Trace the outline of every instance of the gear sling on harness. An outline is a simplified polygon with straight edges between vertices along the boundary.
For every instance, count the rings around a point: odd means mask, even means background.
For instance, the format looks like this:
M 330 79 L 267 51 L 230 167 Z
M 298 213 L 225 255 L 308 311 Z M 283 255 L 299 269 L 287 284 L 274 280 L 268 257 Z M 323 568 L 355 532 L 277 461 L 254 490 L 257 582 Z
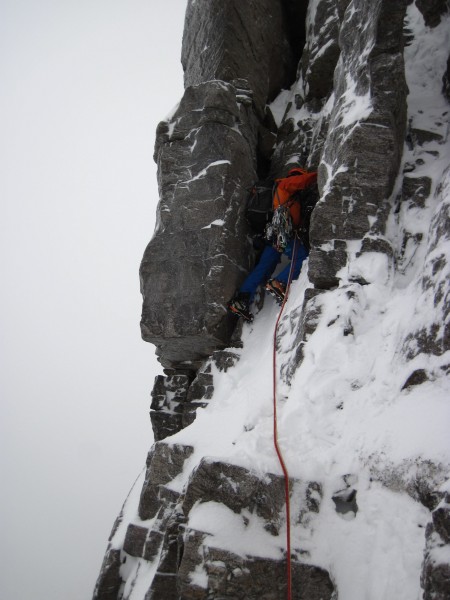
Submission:
M 271 222 L 266 225 L 266 237 L 280 253 L 285 249 L 290 239 L 295 235 L 302 238 L 307 235 L 298 235 L 302 232 L 305 234 L 309 224 L 310 213 L 304 201 L 307 196 L 312 194 L 313 187 L 317 188 L 317 172 L 307 172 L 299 168 L 294 168 L 289 171 L 288 177 L 275 180 L 273 199 L 273 207 L 274 213 Z M 301 239 L 305 246 L 309 246 L 308 240 Z

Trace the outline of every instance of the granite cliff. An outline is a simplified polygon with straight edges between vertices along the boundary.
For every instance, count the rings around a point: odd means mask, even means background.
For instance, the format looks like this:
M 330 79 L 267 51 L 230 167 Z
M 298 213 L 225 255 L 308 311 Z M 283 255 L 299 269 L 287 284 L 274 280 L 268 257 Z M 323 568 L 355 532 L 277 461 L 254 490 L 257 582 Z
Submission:
M 294 164 L 318 171 L 320 196 L 311 221 L 311 253 L 299 280 L 293 285 L 277 337 L 280 433 L 290 475 L 293 599 L 443 600 L 450 598 L 450 444 L 446 441 L 449 415 L 449 290 L 450 208 L 449 91 L 450 15 L 446 0 L 311 0 L 305 4 L 287 0 L 188 0 L 182 54 L 186 91 L 174 113 L 157 127 L 155 149 L 160 197 L 156 229 L 143 257 L 140 272 L 143 303 L 141 326 L 143 339 L 155 345 L 165 373 L 154 382 L 150 415 L 155 439 L 145 469 L 127 499 L 113 529 L 94 594 L 94 600 L 280 599 L 286 597 L 285 511 L 284 480 L 272 448 L 271 369 L 272 338 L 278 307 L 260 296 L 254 325 L 238 323 L 224 306 L 257 259 L 244 216 L 247 189 L 257 178 L 283 176 Z

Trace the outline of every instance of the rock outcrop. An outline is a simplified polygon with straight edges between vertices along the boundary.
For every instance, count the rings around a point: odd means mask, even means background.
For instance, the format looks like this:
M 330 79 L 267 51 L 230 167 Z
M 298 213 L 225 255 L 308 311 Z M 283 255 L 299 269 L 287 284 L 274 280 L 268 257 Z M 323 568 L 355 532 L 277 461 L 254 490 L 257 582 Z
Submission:
M 188 0 L 182 54 L 186 92 L 174 113 L 158 126 L 155 149 L 160 197 L 156 230 L 144 254 L 140 270 L 143 301 L 141 328 L 144 340 L 154 343 L 165 374 L 155 378 L 150 415 L 156 443 L 149 452 L 145 471 L 128 498 L 112 532 L 93 600 L 208 600 L 230 598 L 278 600 L 286 595 L 286 536 L 285 482 L 269 449 L 273 426 L 266 405 L 266 373 L 261 371 L 261 388 L 248 394 L 240 364 L 273 366 L 264 350 L 273 333 L 257 329 L 257 342 L 224 307 L 257 258 L 245 220 L 246 189 L 260 176 L 283 176 L 293 164 L 318 171 L 321 197 L 312 215 L 310 256 L 296 298 L 290 299 L 276 339 L 284 442 L 294 470 L 288 484 L 291 501 L 293 598 L 308 600 L 331 599 L 361 596 L 409 599 L 407 589 L 391 580 L 381 592 L 376 575 L 368 592 L 362 580 L 348 582 L 366 542 L 350 523 L 356 523 L 375 544 L 369 556 L 376 555 L 378 509 L 385 528 L 394 527 L 399 549 L 409 546 L 398 567 L 418 598 L 420 577 L 424 600 L 443 600 L 450 597 L 449 523 L 450 457 L 438 443 L 428 454 L 425 441 L 418 451 L 397 424 L 389 435 L 377 421 L 385 411 L 401 422 L 408 410 L 421 416 L 424 397 L 445 414 L 445 377 L 449 372 L 449 322 L 450 154 L 448 150 L 448 49 L 438 48 L 450 19 L 446 1 L 398 0 L 313 0 L 300 6 L 292 0 Z M 405 509 L 412 523 L 400 529 L 398 516 Z M 348 546 L 348 565 L 335 538 Z M 257 311 L 270 314 L 260 298 Z M 250 359 L 248 346 L 261 355 Z M 358 432 L 351 429 L 354 414 Z
M 406 86 L 404 73 L 402 29 L 406 6 L 403 2 L 375 2 L 362 4 L 359 11 L 346 11 L 343 16 L 339 34 L 340 56 L 335 72 L 334 86 L 335 100 L 330 117 L 329 131 L 324 146 L 319 171 L 319 185 L 322 191 L 322 201 L 315 212 L 310 233 L 313 245 L 310 262 L 310 278 L 318 288 L 329 288 L 339 284 L 338 271 L 346 266 L 347 258 L 347 241 L 360 240 L 362 253 L 367 251 L 384 252 L 391 259 L 392 250 L 384 235 L 389 206 L 387 200 L 391 194 L 398 171 L 403 148 L 406 124 Z M 357 19 L 368 24 L 356 44 L 354 34 Z M 332 240 L 332 248 L 323 249 Z M 358 111 L 352 110 L 355 104 L 359 105 Z M 366 146 L 370 138 L 370 149 Z
M 157 135 L 155 156 L 158 162 L 160 197 L 157 229 L 145 252 L 141 267 L 141 287 L 144 299 L 141 326 L 143 338 L 157 346 L 161 363 L 166 367 L 196 371 L 204 360 L 215 350 L 228 344 L 233 330 L 233 321 L 225 311 L 225 303 L 244 274 L 250 268 L 253 255 L 250 242 L 246 241 L 244 210 L 246 191 L 256 176 L 257 120 L 251 109 L 251 91 L 241 82 L 240 87 L 215 79 L 187 89 L 179 107 L 169 122 L 160 124 Z
M 144 299 L 141 326 L 143 338 L 156 345 L 161 362 L 166 367 L 196 369 L 213 351 L 229 344 L 235 323 L 226 313 L 225 304 L 251 267 L 255 258 L 247 232 L 244 214 L 247 191 L 258 175 L 258 141 L 271 135 L 266 126 L 266 103 L 273 99 L 283 86 L 289 86 L 294 77 L 303 25 L 300 20 L 295 28 L 289 17 L 299 17 L 293 3 L 271 0 L 242 2 L 234 0 L 224 3 L 219 0 L 197 0 L 188 3 L 182 53 L 186 91 L 175 113 L 158 127 L 155 152 L 160 194 L 157 229 L 145 253 L 141 266 L 141 288 Z
M 297 30 L 289 21 L 290 15 L 286 9 L 286 3 L 279 0 L 250 0 L 244 3 L 237 0 L 231 0 L 225 3 L 218 0 L 197 0 L 188 2 L 182 52 L 182 60 L 185 76 L 185 88 L 196 86 L 206 81 L 217 80 L 229 82 L 242 79 L 247 81 L 248 85 L 254 94 L 254 108 L 261 121 L 264 117 L 266 104 L 272 100 L 286 84 L 294 80 L 298 56 L 295 56 L 295 50 L 299 50 L 294 36 L 301 37 L 301 21 Z M 291 31 L 295 34 L 291 40 Z M 211 36 L 212 30 L 216 34 Z

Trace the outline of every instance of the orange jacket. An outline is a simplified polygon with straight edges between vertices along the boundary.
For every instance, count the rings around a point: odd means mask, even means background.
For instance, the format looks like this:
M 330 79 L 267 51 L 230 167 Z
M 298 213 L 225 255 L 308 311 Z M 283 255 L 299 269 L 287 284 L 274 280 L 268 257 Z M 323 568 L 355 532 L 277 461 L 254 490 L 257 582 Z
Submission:
M 308 172 L 299 168 L 293 168 L 288 172 L 288 177 L 277 179 L 275 180 L 276 186 L 273 199 L 273 206 L 274 210 L 280 206 L 284 205 L 295 191 L 303 189 L 313 184 L 317 181 L 317 172 Z M 300 203 L 294 201 L 289 207 L 291 217 L 294 228 L 298 227 L 300 224 Z

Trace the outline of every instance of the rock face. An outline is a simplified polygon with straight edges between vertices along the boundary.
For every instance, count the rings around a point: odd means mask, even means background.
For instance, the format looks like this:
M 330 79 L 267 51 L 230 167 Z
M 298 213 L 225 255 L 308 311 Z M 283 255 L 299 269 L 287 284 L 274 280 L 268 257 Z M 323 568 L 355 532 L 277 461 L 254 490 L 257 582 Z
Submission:
M 419 9 L 423 15 L 424 19 L 426 25 L 430 27 L 436 27 L 441 22 L 441 18 L 445 13 L 449 11 L 448 1 L 444 0 L 417 0 L 416 4 Z
M 282 0 L 250 0 L 244 3 L 237 0 L 222 2 L 218 0 L 197 0 L 188 2 L 182 52 L 182 62 L 185 73 L 185 87 L 195 86 L 210 80 L 232 81 L 238 79 L 247 80 L 250 88 L 254 93 L 254 103 L 257 114 L 263 117 L 266 103 L 274 98 L 285 84 L 294 79 L 296 64 L 296 60 L 290 34 L 289 16 Z M 217 32 L 211 37 L 211 31 Z
M 169 375 L 156 377 L 151 395 L 152 399 L 150 415 L 155 441 L 159 441 L 176 433 L 193 422 L 197 408 L 205 407 L 213 396 L 214 386 L 213 368 L 219 372 L 225 372 L 239 360 L 238 351 L 224 350 L 214 352 L 211 358 L 203 363 L 194 376 L 174 371 L 168 371 Z
M 234 325 L 224 306 L 245 272 L 249 269 L 253 256 L 250 243 L 241 243 L 247 238 L 244 214 L 246 191 L 255 177 L 257 125 L 251 106 L 251 91 L 220 81 L 209 81 L 187 89 L 178 109 L 170 122 L 161 124 L 158 129 L 155 155 L 158 160 L 160 199 L 158 211 L 158 224 L 153 238 L 146 250 L 141 265 L 141 287 L 144 300 L 141 325 L 143 338 L 157 346 L 161 362 L 164 366 L 197 370 L 203 360 L 216 349 L 228 345 Z
M 319 185 L 324 193 L 315 213 L 311 229 L 314 250 L 311 254 L 310 277 L 318 288 L 331 287 L 340 283 L 336 272 L 346 265 L 346 240 L 362 240 L 361 251 L 373 250 L 392 253 L 388 243 L 383 239 L 389 206 L 386 200 L 391 194 L 401 158 L 406 125 L 406 86 L 404 74 L 402 29 L 406 6 L 403 2 L 360 3 L 359 10 L 364 14 L 363 21 L 370 23 L 356 45 L 354 37 L 355 18 L 361 18 L 361 13 L 347 10 L 343 15 L 339 40 L 341 52 L 335 72 L 335 101 L 330 117 L 329 133 L 324 146 L 319 172 Z M 360 103 L 362 123 L 357 123 L 349 116 L 351 104 Z M 324 250 L 322 246 L 327 243 L 333 238 L 333 248 Z M 365 147 L 368 137 L 371 141 L 370 148 Z M 328 190 L 323 190 L 326 181 Z
M 278 599 L 286 597 L 286 492 L 291 500 L 293 598 L 308 600 L 347 598 L 349 573 L 341 570 L 339 534 L 356 562 L 366 543 L 350 526 L 354 520 L 376 545 L 377 502 L 394 507 L 394 530 L 404 509 L 412 512 L 411 533 L 398 547 L 415 545 L 414 577 L 421 582 L 424 600 L 443 600 L 450 597 L 449 522 L 450 461 L 442 450 L 429 457 L 392 451 L 386 431 L 367 434 L 381 440 L 379 448 L 365 450 L 363 424 L 371 399 L 375 396 L 374 429 L 379 413 L 400 401 L 418 411 L 420 389 L 427 399 L 441 392 L 449 372 L 450 330 L 449 260 L 450 216 L 450 157 L 448 151 L 448 52 L 429 41 L 447 39 L 442 32 L 449 21 L 446 0 L 315 0 L 305 4 L 290 0 L 188 0 L 182 52 L 186 91 L 173 115 L 158 126 L 155 147 L 160 197 L 156 230 L 144 254 L 140 270 L 143 301 L 141 328 L 143 339 L 154 344 L 165 373 L 155 378 L 150 415 L 155 439 L 142 478 L 130 494 L 112 532 L 93 600 L 151 600 Z M 295 457 L 293 474 L 287 483 L 264 453 L 272 435 L 265 404 L 259 413 L 253 411 L 260 397 L 247 398 L 242 362 L 250 364 L 246 343 L 264 358 L 263 332 L 254 346 L 224 306 L 257 259 L 245 220 L 246 189 L 262 176 L 283 176 L 294 164 L 318 171 L 321 197 L 311 217 L 311 250 L 300 296 L 292 301 L 274 340 L 278 357 L 285 443 Z M 409 311 L 410 323 L 384 317 L 395 293 Z M 358 434 L 352 442 L 345 439 L 353 410 L 357 414 Z M 380 368 L 367 347 L 367 339 L 387 358 Z M 394 582 L 383 597 L 410 598 Z M 360 590 L 370 600 L 378 600 L 377 591 Z M 392 445 L 402 447 L 402 427 Z M 342 469 L 334 471 L 343 446 Z M 266 386 L 253 395 L 270 396 Z M 316 426 L 321 430 L 315 439 L 308 437 Z M 234 394 L 242 395 L 231 410 Z M 263 312 L 262 297 L 256 310 Z
M 245 243 L 247 232 L 244 213 L 247 190 L 255 182 L 258 165 L 258 140 L 266 134 L 265 119 L 265 104 L 293 80 L 303 26 L 301 22 L 295 28 L 288 18 L 299 17 L 293 3 L 270 0 L 255 2 L 195 0 L 188 3 L 182 53 L 186 91 L 175 115 L 158 127 L 155 152 L 158 169 L 160 200 L 156 232 L 145 252 L 140 271 L 143 302 L 141 327 L 143 339 L 156 345 L 163 367 L 196 369 L 214 350 L 228 345 L 235 323 L 226 313 L 225 304 L 251 267 L 255 257 L 250 243 Z M 175 294 L 174 284 L 183 294 Z
M 179 599 L 235 598 L 268 599 L 282 597 L 286 592 L 286 564 L 281 555 L 278 560 L 248 555 L 242 556 L 220 546 L 220 541 L 194 525 L 198 520 L 193 515 L 200 507 L 219 502 L 225 510 L 246 522 L 254 520 L 265 524 L 261 534 L 277 539 L 283 524 L 284 502 L 284 481 L 278 476 L 268 474 L 262 479 L 250 471 L 228 463 L 205 460 L 194 470 L 182 496 L 165 487 L 183 468 L 193 449 L 159 442 L 148 456 L 147 472 L 139 503 L 139 514 L 143 522 L 153 519 L 151 528 L 129 524 L 126 531 L 123 547 L 124 564 L 133 560 L 152 561 L 158 558 L 158 567 L 145 597 L 146 600 Z M 293 563 L 293 582 L 301 581 L 301 599 L 332 600 L 335 587 L 324 569 L 301 563 L 297 559 Z M 110 549 L 104 562 L 104 575 L 94 597 L 103 598 L 117 598 L 120 564 L 117 550 Z M 314 482 L 307 484 L 291 481 L 293 491 L 302 501 L 302 505 L 317 513 L 320 506 L 320 486 Z M 296 516 L 300 521 L 306 517 L 304 511 Z M 193 572 L 202 574 L 194 579 Z
M 432 522 L 428 525 L 426 533 L 426 544 L 421 583 L 424 590 L 424 600 L 444 600 L 449 597 L 450 591 L 450 566 L 445 558 L 445 552 L 450 546 L 450 496 L 448 493 L 442 500 L 432 513 Z
M 306 165 L 309 169 L 317 170 L 329 123 L 329 115 L 323 110 L 333 91 L 334 70 L 340 55 L 339 39 L 339 30 L 340 24 L 338 8 L 335 2 L 328 0 L 321 0 L 317 4 L 314 15 L 309 14 L 306 24 L 306 43 L 298 67 L 298 75 L 294 88 L 293 97 L 288 104 L 277 137 L 277 143 L 271 163 L 271 169 L 274 174 L 282 173 L 287 164 L 293 161 Z

